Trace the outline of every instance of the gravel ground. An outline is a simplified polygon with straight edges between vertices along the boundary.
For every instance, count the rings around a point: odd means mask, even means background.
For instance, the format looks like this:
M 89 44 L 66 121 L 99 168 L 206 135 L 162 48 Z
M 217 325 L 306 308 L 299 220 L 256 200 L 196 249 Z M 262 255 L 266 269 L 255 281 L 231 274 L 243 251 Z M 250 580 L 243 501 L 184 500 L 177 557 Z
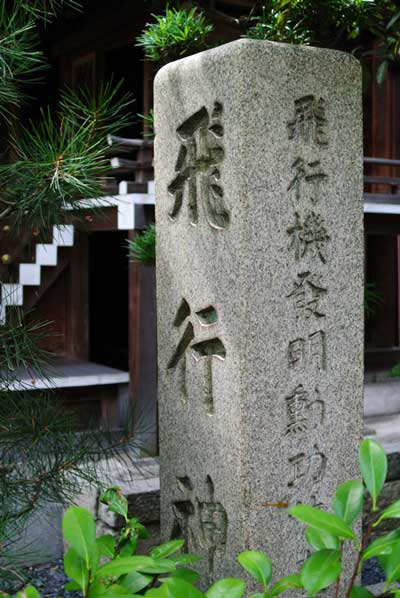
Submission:
M 69 592 L 64 590 L 64 584 L 68 582 L 63 570 L 63 560 L 58 560 L 52 563 L 33 566 L 28 569 L 27 573 L 31 579 L 31 583 L 39 592 L 42 598 L 81 598 L 81 592 Z
M 64 590 L 64 585 L 68 580 L 65 576 L 63 570 L 63 563 L 61 559 L 52 563 L 34 566 L 28 569 L 28 574 L 32 579 L 31 583 L 35 586 L 40 593 L 42 598 L 81 598 L 81 592 L 69 592 Z M 373 585 L 384 581 L 384 576 L 376 559 L 371 559 L 363 566 L 361 582 L 363 586 Z
M 376 558 L 373 558 L 364 563 L 361 576 L 361 581 L 363 586 L 367 586 L 377 584 L 385 581 L 384 573 L 380 567 Z

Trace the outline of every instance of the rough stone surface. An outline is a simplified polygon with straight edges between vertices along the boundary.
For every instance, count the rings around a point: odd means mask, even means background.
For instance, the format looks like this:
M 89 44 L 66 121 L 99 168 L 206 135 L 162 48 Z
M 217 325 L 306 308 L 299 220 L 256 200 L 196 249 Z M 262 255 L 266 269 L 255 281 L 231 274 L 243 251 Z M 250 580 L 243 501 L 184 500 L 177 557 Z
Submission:
M 351 56 L 339 52 L 251 40 L 242 40 L 169 64 L 157 74 L 155 85 L 158 322 L 162 537 L 185 536 L 189 550 L 205 555 L 203 568 L 210 579 L 235 573 L 235 556 L 247 547 L 265 550 L 274 560 L 274 577 L 290 573 L 305 558 L 304 527 L 288 517 L 285 506 L 303 502 L 329 507 L 337 483 L 358 476 L 357 453 L 362 434 L 363 334 L 362 139 L 360 66 Z

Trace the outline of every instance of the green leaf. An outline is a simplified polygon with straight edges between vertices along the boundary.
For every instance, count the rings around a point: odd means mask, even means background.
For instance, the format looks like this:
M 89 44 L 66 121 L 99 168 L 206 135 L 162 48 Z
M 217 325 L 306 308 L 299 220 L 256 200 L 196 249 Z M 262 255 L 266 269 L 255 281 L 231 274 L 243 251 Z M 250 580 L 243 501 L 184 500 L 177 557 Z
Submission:
M 120 585 L 124 587 L 127 591 L 131 593 L 135 593 L 140 591 L 149 585 L 153 580 L 153 576 L 144 575 L 137 571 L 131 571 L 120 581 Z
M 116 542 L 114 537 L 110 534 L 106 534 L 96 539 L 96 543 L 100 554 L 102 556 L 113 558 L 115 553 L 115 546 Z
M 74 581 L 70 581 L 64 585 L 64 588 L 69 591 L 75 591 L 81 589 L 79 584 L 78 583 Z
M 39 593 L 33 586 L 29 585 L 30 586 L 27 586 L 21 591 L 17 593 L 17 598 L 40 598 L 40 594 Z
M 365 588 L 360 586 L 353 586 L 350 593 L 350 598 L 374 598 L 374 595 Z
M 175 571 L 171 573 L 171 577 L 177 577 L 183 579 L 187 582 L 193 584 L 197 582 L 199 580 L 200 576 L 198 572 L 188 568 L 180 568 Z
M 377 69 L 376 74 L 376 81 L 380 86 L 383 82 L 386 76 L 388 70 L 389 62 L 388 60 L 383 60 Z
M 306 533 L 306 538 L 311 547 L 316 550 L 329 549 L 334 549 L 336 550 L 340 548 L 340 540 L 336 537 L 326 532 L 313 528 L 307 528 Z
M 272 586 L 271 591 L 271 596 L 276 596 L 290 589 L 295 588 L 303 588 L 301 581 L 300 576 L 301 575 L 298 574 L 294 575 L 290 575 L 285 577 L 281 579 Z
M 384 510 L 376 522 L 375 521 L 374 527 L 378 525 L 381 521 L 385 519 L 396 518 L 400 518 L 400 500 L 398 500 Z
M 380 566 L 385 570 L 386 581 L 388 584 L 399 580 L 400 576 L 400 542 L 392 547 L 390 553 L 382 555 L 378 558 Z
M 164 558 L 169 556 L 181 549 L 184 545 L 185 541 L 183 540 L 174 540 L 156 547 L 152 549 L 150 554 L 154 558 Z
M 370 544 L 363 553 L 362 557 L 362 561 L 366 560 L 373 557 L 388 554 L 390 554 L 395 546 L 400 542 L 400 528 L 383 536 L 377 539 Z
M 113 584 L 107 588 L 104 594 L 100 594 L 98 598 L 136 598 L 134 597 L 140 598 L 139 594 L 132 594 L 128 592 L 125 588 L 118 584 Z M 91 596 L 90 594 L 90 598 L 96 598 L 96 596 Z
M 65 538 L 69 544 L 84 560 L 89 570 L 96 556 L 96 529 L 94 520 L 90 512 L 85 509 L 80 507 L 73 506 L 68 508 L 64 515 L 62 524 L 63 532 Z
M 347 524 L 334 514 L 328 513 L 314 507 L 303 505 L 298 505 L 288 509 L 289 514 L 312 527 L 337 537 L 356 540 L 356 536 L 352 530 Z
M 107 505 L 110 511 L 119 514 L 127 521 L 128 519 L 128 502 L 126 498 L 119 487 L 115 486 L 107 490 L 100 496 L 100 500 L 102 503 Z
M 172 556 L 168 559 L 173 562 L 177 565 L 183 565 L 192 564 L 201 560 L 202 560 L 202 557 L 192 554 L 180 554 L 182 555 Z
M 96 572 L 96 578 L 107 576 L 118 576 L 129 573 L 132 571 L 139 571 L 143 573 L 149 573 L 158 574 L 171 572 L 175 570 L 176 566 L 172 561 L 159 559 L 158 561 L 147 556 L 134 556 L 130 557 L 121 557 L 100 567 Z
M 89 581 L 89 570 L 85 561 L 73 548 L 70 548 L 64 557 L 64 568 L 66 575 L 76 583 L 79 587 L 85 593 L 87 589 Z
M 360 446 L 359 452 L 360 468 L 364 482 L 372 498 L 373 507 L 373 511 L 377 511 L 377 499 L 385 481 L 387 472 L 387 458 L 384 450 L 376 441 L 369 439 L 365 439 Z
M 261 552 L 259 551 L 250 550 L 240 553 L 237 558 L 240 565 L 257 581 L 265 587 L 268 585 L 272 575 L 272 564 L 270 558 Z
M 334 550 L 321 550 L 313 554 L 306 560 L 301 569 L 300 574 L 301 583 L 308 592 L 313 595 L 335 582 L 339 575 L 341 570 L 341 555 L 340 551 Z
M 229 578 L 225 578 L 227 579 L 222 579 L 213 584 L 205 594 L 206 598 L 242 598 L 244 594 L 246 586 L 244 580 Z
M 166 598 L 204 598 L 203 594 L 195 587 L 184 580 L 174 577 L 167 577 L 161 579 L 163 588 L 166 588 Z
M 364 488 L 362 483 L 357 480 L 350 480 L 338 486 L 333 502 L 333 509 L 337 516 L 350 525 L 360 514 L 362 510 L 364 502 Z

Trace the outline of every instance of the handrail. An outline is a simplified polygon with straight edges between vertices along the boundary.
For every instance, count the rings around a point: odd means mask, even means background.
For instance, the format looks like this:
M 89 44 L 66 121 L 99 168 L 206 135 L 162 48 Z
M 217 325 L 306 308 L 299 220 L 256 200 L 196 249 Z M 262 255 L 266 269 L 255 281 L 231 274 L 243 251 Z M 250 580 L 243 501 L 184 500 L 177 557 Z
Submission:
M 396 159 L 375 158 L 373 157 L 364 157 L 364 164 L 374 164 L 383 166 L 387 166 L 400 167 L 400 160 Z

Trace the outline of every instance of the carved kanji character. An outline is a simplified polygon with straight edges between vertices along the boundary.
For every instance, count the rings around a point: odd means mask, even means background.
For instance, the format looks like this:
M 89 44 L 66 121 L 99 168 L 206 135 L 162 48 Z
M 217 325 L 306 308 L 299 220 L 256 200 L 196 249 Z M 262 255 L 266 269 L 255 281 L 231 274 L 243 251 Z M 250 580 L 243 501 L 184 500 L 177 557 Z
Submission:
M 220 183 L 220 170 L 219 166 L 225 156 L 221 141 L 223 137 L 222 114 L 222 105 L 216 102 L 210 119 L 208 110 L 204 107 L 187 119 L 176 131 L 181 144 L 175 168 L 177 174 L 168 187 L 169 194 L 174 197 L 174 205 L 169 215 L 173 221 L 177 218 L 182 207 L 186 188 L 187 188 L 188 206 L 191 225 L 197 225 L 199 218 L 199 204 L 202 204 L 208 223 L 212 228 L 223 229 L 229 225 L 229 212 L 226 208 L 223 198 L 223 188 Z
M 315 96 L 310 94 L 294 101 L 294 115 L 292 120 L 287 124 L 288 130 L 288 138 L 303 141 L 307 143 L 315 143 L 322 146 L 327 145 L 328 141 L 326 131 L 327 121 L 325 111 L 325 102 L 323 98 L 316 99 Z
M 323 296 L 327 293 L 327 289 L 322 285 L 321 276 L 307 271 L 297 275 L 298 280 L 294 282 L 291 292 L 286 296 L 293 300 L 297 318 L 304 315 L 308 320 L 313 314 L 317 319 L 325 316 L 320 307 L 320 302 Z
M 289 191 L 294 191 L 296 203 L 300 201 L 302 194 L 303 186 L 310 186 L 310 198 L 313 204 L 318 202 L 320 198 L 320 186 L 323 180 L 327 178 L 327 175 L 319 169 L 320 164 L 319 160 L 307 163 L 301 158 L 297 158 L 292 165 L 292 167 L 295 171 L 294 177 L 289 184 L 287 190 Z
M 286 230 L 291 238 L 289 248 L 294 250 L 296 261 L 308 254 L 312 257 L 319 257 L 321 261 L 325 263 L 327 258 L 327 244 L 330 239 L 330 237 L 326 230 L 324 221 L 322 217 L 314 212 L 309 212 L 306 216 L 303 223 L 300 217 L 299 213 L 295 211 L 295 223 Z

